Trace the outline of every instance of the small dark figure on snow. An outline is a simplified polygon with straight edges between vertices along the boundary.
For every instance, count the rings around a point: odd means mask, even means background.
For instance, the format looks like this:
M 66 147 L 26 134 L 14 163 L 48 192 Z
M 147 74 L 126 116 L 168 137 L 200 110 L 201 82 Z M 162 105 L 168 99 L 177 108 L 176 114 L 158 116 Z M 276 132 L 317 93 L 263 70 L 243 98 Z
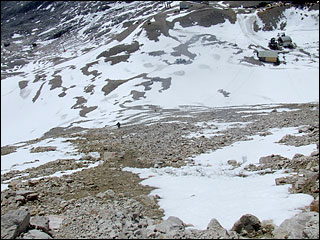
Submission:
M 120 124 L 121 125 L 119 121 L 117 124 L 116 124 L 118 128 L 120 128 Z

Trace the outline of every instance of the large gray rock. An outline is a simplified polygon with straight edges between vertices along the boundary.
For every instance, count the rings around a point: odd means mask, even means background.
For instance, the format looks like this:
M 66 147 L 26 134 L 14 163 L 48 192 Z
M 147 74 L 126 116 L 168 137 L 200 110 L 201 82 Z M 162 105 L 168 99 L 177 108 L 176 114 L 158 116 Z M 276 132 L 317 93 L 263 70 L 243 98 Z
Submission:
M 244 230 L 248 232 L 258 231 L 261 227 L 261 223 L 259 219 L 255 216 L 250 214 L 245 214 L 247 215 L 243 215 L 233 226 L 231 230 L 232 231 L 237 231 L 235 232 L 240 233 Z
M 176 217 L 170 216 L 168 219 L 158 224 L 154 225 L 149 225 L 145 228 L 141 228 L 141 234 L 142 238 L 181 238 L 180 236 L 185 229 L 185 225 L 182 220 Z
M 52 237 L 46 233 L 43 232 L 39 230 L 33 229 L 29 231 L 23 235 L 22 239 L 52 239 Z
M 170 231 L 174 231 L 183 230 L 185 227 L 183 222 L 179 218 L 172 216 L 169 217 L 169 218 L 161 223 L 156 225 L 155 228 L 156 231 L 163 233 L 169 233 Z
M 207 231 L 205 233 L 205 238 L 212 239 L 225 239 L 229 238 L 229 235 L 227 230 L 222 227 L 220 223 L 219 223 L 217 219 L 213 218 L 209 223 L 207 227 Z
M 35 217 L 31 217 L 30 222 L 30 226 L 35 229 L 38 229 L 44 232 L 49 233 L 50 229 L 49 228 L 49 218 L 44 216 L 33 216 Z
M 278 239 L 282 239 L 286 238 L 293 239 L 318 239 L 319 237 L 319 213 L 315 212 L 303 212 L 289 219 L 286 219 L 282 224 L 273 231 L 274 237 Z
M 16 238 L 19 234 L 25 231 L 29 225 L 30 218 L 30 214 L 28 210 L 24 208 L 22 208 L 15 210 L 11 210 L 7 213 L 2 216 L 1 217 L 1 239 L 12 239 Z
M 49 216 L 45 216 L 49 219 L 49 229 L 51 230 L 55 230 L 59 229 L 63 221 L 66 217 L 67 216 L 53 215 L 47 215 Z

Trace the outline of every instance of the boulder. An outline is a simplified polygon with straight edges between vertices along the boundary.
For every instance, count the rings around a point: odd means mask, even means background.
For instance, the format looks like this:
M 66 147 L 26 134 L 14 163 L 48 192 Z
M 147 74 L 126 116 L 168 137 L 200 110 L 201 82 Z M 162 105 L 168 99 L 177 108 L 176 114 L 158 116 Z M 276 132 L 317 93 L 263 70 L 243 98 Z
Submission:
M 37 193 L 30 193 L 32 194 L 28 194 L 26 198 L 27 198 L 27 201 L 33 201 L 38 199 L 39 194 Z
M 155 197 L 153 196 L 141 195 L 140 198 L 141 202 L 145 205 L 148 206 L 152 206 L 156 205 Z
M 29 225 L 30 218 L 30 214 L 28 210 L 25 208 L 19 208 L 21 209 L 7 211 L 7 213 L 1 216 L 1 239 L 11 239 L 15 238 L 21 233 L 25 231 Z
M 159 224 L 155 225 L 155 231 L 162 233 L 168 233 L 172 231 L 182 230 L 186 227 L 184 227 L 184 223 L 179 218 L 172 216 L 171 215 L 168 219 Z
M 52 237 L 46 233 L 39 230 L 33 229 L 29 231 L 23 235 L 22 239 L 52 239 Z
M 49 229 L 52 230 L 56 230 L 60 228 L 60 226 L 65 218 L 66 218 L 65 216 L 55 215 L 48 215 L 47 217 L 49 220 Z
M 304 212 L 300 213 L 289 219 L 287 219 L 283 222 L 273 231 L 274 238 L 279 239 L 289 238 L 294 239 L 301 239 L 305 238 L 318 239 L 319 237 L 319 212 L 315 212 L 311 211 L 313 212 Z
M 319 150 L 315 150 L 317 151 L 313 151 L 310 155 L 312 157 L 320 156 L 319 155 Z
M 21 195 L 18 195 L 14 197 L 15 202 L 18 202 L 25 203 L 26 201 L 25 197 Z
M 31 217 L 30 222 L 30 226 L 35 229 L 38 229 L 44 232 L 49 233 L 49 218 L 44 216 L 33 216 L 35 217 Z
M 217 219 L 213 218 L 209 223 L 207 227 L 207 230 L 205 234 L 205 238 L 210 239 L 225 239 L 229 238 L 229 235 L 227 230 L 222 227 L 220 223 L 219 223 Z
M 238 233 L 240 233 L 245 230 L 246 232 L 250 232 L 257 231 L 261 228 L 261 223 L 259 219 L 255 216 L 250 214 L 245 214 L 247 215 L 243 215 L 237 222 L 236 221 L 231 230 L 231 231 L 235 231 Z
M 310 205 L 310 211 L 314 211 L 319 213 L 319 199 L 315 199 Z

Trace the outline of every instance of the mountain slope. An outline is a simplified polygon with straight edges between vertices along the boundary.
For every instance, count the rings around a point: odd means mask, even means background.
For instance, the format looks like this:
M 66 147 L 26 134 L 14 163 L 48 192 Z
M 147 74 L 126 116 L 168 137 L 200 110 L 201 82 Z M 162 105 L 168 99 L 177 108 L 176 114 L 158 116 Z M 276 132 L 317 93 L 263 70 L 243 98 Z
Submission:
M 217 107 L 264 104 L 319 102 L 319 19 L 318 4 L 302 9 L 289 5 L 275 7 L 268 9 L 245 8 L 237 6 L 229 7 L 227 2 L 212 2 L 208 5 L 190 2 L 192 6 L 186 10 L 179 11 L 179 1 L 172 2 L 171 8 L 165 8 L 164 3 L 151 1 L 135 2 L 9 2 L 1 3 L 1 34 L 2 42 L 11 44 L 1 48 L 1 126 L 2 130 L 1 139 L 2 146 L 29 139 L 39 137 L 53 128 L 94 127 L 113 125 L 118 121 L 129 124 L 137 121 L 137 117 L 152 118 L 155 111 L 161 108 L 178 108 L 184 106 Z M 281 64 L 277 66 L 259 61 L 256 55 L 257 50 L 267 49 L 268 41 L 282 31 L 287 33 L 298 46 L 294 49 L 286 49 L 279 54 Z

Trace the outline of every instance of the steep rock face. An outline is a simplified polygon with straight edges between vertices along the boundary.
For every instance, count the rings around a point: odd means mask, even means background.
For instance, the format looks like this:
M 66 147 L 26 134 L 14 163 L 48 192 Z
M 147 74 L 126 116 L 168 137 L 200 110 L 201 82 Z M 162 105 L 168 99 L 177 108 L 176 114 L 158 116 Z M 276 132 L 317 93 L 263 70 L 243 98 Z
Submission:
M 264 25 L 262 29 L 262 31 L 271 31 L 277 28 L 277 27 L 279 23 L 283 17 L 283 11 L 290 8 L 290 6 L 280 6 L 278 7 L 269 9 L 258 13 L 259 18 L 261 19 Z M 283 24 L 280 29 L 283 30 L 283 29 L 285 25 Z
M 1 39 L 9 39 L 14 33 L 18 33 L 28 35 L 32 33 L 33 28 L 37 27 L 39 33 L 57 25 L 64 21 L 69 21 L 78 15 L 86 15 L 90 13 L 97 13 L 106 10 L 110 8 L 109 4 L 115 1 L 101 2 L 87 2 L 79 1 L 67 2 L 33 1 L 3 1 L 1 4 Z M 42 39 L 52 39 L 57 38 L 70 31 L 71 27 L 57 28 L 55 33 L 41 35 L 37 35 Z M 70 11 L 71 8 L 75 11 Z

